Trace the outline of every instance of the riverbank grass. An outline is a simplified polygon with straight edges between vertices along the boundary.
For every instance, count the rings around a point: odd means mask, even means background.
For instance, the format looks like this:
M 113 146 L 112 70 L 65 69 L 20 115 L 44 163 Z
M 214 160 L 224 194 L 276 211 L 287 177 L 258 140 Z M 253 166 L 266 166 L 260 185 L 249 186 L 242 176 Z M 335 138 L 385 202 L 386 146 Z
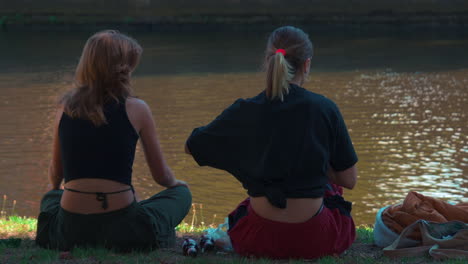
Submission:
M 27 238 L 32 239 L 34 238 L 37 224 L 37 219 L 17 216 L 9 216 L 0 218 L 0 239 L 12 238 L 16 238 L 27 239 Z
M 116 263 L 121 264 L 140 263 L 179 264 L 177 263 L 198 264 L 281 264 L 286 263 L 290 264 L 309 263 L 334 264 L 355 263 L 441 263 L 428 258 L 389 259 L 383 256 L 381 249 L 373 246 L 373 228 L 368 226 L 362 226 L 357 228 L 357 240 L 348 251 L 339 257 L 326 257 L 315 260 L 275 260 L 242 258 L 233 253 L 219 251 L 201 254 L 195 258 L 182 256 L 181 245 L 184 238 L 189 237 L 198 240 L 203 231 L 208 226 L 201 226 L 195 227 L 187 223 L 183 223 L 177 227 L 177 245 L 173 248 L 156 250 L 149 252 L 136 252 L 121 254 L 105 249 L 95 248 L 89 249 L 77 248 L 69 252 L 62 252 L 40 248 L 34 244 L 34 235 L 37 223 L 37 219 L 14 216 L 0 218 L 0 263 L 45 263 L 102 264 Z M 449 260 L 443 263 L 452 264 L 463 264 L 465 260 Z

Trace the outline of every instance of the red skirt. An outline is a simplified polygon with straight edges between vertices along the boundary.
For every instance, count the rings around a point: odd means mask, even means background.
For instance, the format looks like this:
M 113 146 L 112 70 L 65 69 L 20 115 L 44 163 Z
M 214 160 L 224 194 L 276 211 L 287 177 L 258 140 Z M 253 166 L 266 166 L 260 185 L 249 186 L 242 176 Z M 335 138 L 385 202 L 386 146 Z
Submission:
M 250 205 L 250 197 L 245 200 L 229 215 L 231 220 L 241 208 L 246 211 L 247 215 L 239 219 L 235 224 L 228 232 L 234 249 L 237 253 L 243 256 L 249 256 L 282 259 L 292 258 L 311 259 L 329 255 L 334 255 L 342 253 L 351 246 L 355 239 L 355 227 L 354 222 L 350 215 L 350 203 L 345 201 L 342 197 L 342 188 L 331 183 L 330 190 L 326 191 L 324 198 L 324 206 L 321 212 L 307 221 L 302 223 L 285 223 L 266 219 L 256 214 Z

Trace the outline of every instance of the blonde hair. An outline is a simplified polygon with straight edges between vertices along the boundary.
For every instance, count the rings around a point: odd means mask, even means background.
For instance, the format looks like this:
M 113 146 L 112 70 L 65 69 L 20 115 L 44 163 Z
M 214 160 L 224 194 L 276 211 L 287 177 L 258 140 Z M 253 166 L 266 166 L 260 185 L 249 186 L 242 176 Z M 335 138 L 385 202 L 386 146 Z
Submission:
M 289 93 L 289 83 L 298 74 L 304 75 L 304 71 L 303 66 L 306 60 L 311 58 L 313 49 L 312 44 L 307 34 L 300 29 L 290 26 L 284 26 L 286 27 L 281 27 L 272 32 L 269 37 L 265 54 L 265 63 L 267 76 L 266 81 L 266 93 L 270 100 L 278 99 L 282 101 L 284 100 L 284 95 Z
M 118 102 L 134 95 L 130 82 L 131 73 L 136 67 L 139 62 L 141 56 L 142 50 L 141 46 L 133 39 L 115 30 L 105 30 L 95 34 L 88 39 L 85 45 L 75 73 L 75 88 L 68 92 L 61 98 L 60 103 L 63 104 L 65 113 L 73 118 L 77 118 L 89 120 L 97 126 L 107 123 L 103 108 L 104 104 L 112 100 Z
M 289 83 L 294 76 L 294 70 L 285 58 L 281 51 L 274 54 L 274 58 L 270 59 L 270 64 L 268 69 L 272 71 L 268 71 L 267 84 L 268 89 L 269 93 L 269 98 L 272 99 L 279 98 L 282 102 L 284 98 L 284 94 L 287 94 L 289 91 Z

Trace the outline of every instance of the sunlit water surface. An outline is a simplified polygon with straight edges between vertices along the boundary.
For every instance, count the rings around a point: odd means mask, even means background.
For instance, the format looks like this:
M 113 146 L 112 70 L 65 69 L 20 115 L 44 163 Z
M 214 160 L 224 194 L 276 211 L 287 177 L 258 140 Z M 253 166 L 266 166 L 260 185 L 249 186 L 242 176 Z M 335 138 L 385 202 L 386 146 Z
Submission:
M 345 198 L 353 202 L 353 215 L 357 224 L 373 224 L 376 211 L 383 206 L 401 201 L 410 190 L 452 202 L 468 202 L 468 112 L 468 39 L 460 36 L 385 37 L 373 36 L 332 36 L 318 35 L 312 38 L 316 47 L 310 79 L 305 85 L 308 90 L 323 94 L 336 102 L 342 111 L 358 154 L 359 183 L 354 190 L 345 192 Z M 240 184 L 226 172 L 197 165 L 183 150 L 185 140 L 193 128 L 206 124 L 237 98 L 254 96 L 263 89 L 264 75 L 259 71 L 266 34 L 219 34 L 209 33 L 190 35 L 140 33 L 135 35 L 145 49 L 143 60 L 135 75 L 134 84 L 137 95 L 148 103 L 152 109 L 165 157 L 177 176 L 190 184 L 197 210 L 196 219 L 189 215 L 186 222 L 219 223 L 246 195 Z M 88 34 L 52 33 L 0 33 L 0 194 L 7 195 L 6 210 L 8 214 L 12 209 L 12 200 L 17 200 L 15 211 L 21 215 L 37 216 L 41 195 L 47 190 L 47 169 L 51 155 L 52 125 L 56 97 L 71 86 L 74 67 Z M 140 197 L 146 198 L 163 189 L 152 180 L 140 147 L 138 148 L 134 169 L 133 182 Z

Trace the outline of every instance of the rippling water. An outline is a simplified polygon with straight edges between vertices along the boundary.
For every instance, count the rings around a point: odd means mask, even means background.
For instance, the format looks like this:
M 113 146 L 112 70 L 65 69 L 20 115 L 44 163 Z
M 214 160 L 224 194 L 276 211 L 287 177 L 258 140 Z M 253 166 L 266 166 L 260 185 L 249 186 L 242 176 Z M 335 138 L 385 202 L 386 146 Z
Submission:
M 382 206 L 400 201 L 411 190 L 452 202 L 468 201 L 468 101 L 468 41 L 467 37 L 438 35 L 408 36 L 318 36 L 312 38 L 316 47 L 312 74 L 305 88 L 329 97 L 338 104 L 344 116 L 359 157 L 359 181 L 355 190 L 345 192 L 346 198 L 354 203 L 353 214 L 358 224 L 371 224 L 376 211 Z M 134 78 L 134 84 L 137 95 L 148 103 L 153 111 L 165 156 L 177 176 L 189 182 L 194 196 L 194 202 L 203 205 L 202 214 L 198 213 L 197 222 L 220 222 L 246 195 L 240 184 L 226 172 L 210 168 L 199 168 L 191 157 L 183 153 L 184 142 L 193 128 L 207 123 L 237 98 L 254 96 L 262 90 L 265 76 L 258 70 L 266 34 L 248 34 L 160 35 L 139 33 L 135 36 L 142 44 L 145 50 L 143 61 Z M 7 209 L 11 211 L 11 200 L 18 200 L 16 211 L 22 215 L 35 216 L 38 211 L 39 201 L 47 186 L 47 169 L 51 154 L 51 138 L 54 103 L 58 95 L 70 87 L 74 67 L 87 34 L 55 33 L 0 33 L 0 193 L 8 196 Z M 141 197 L 145 198 L 163 189 L 153 182 L 139 147 L 134 167 L 134 184 Z

